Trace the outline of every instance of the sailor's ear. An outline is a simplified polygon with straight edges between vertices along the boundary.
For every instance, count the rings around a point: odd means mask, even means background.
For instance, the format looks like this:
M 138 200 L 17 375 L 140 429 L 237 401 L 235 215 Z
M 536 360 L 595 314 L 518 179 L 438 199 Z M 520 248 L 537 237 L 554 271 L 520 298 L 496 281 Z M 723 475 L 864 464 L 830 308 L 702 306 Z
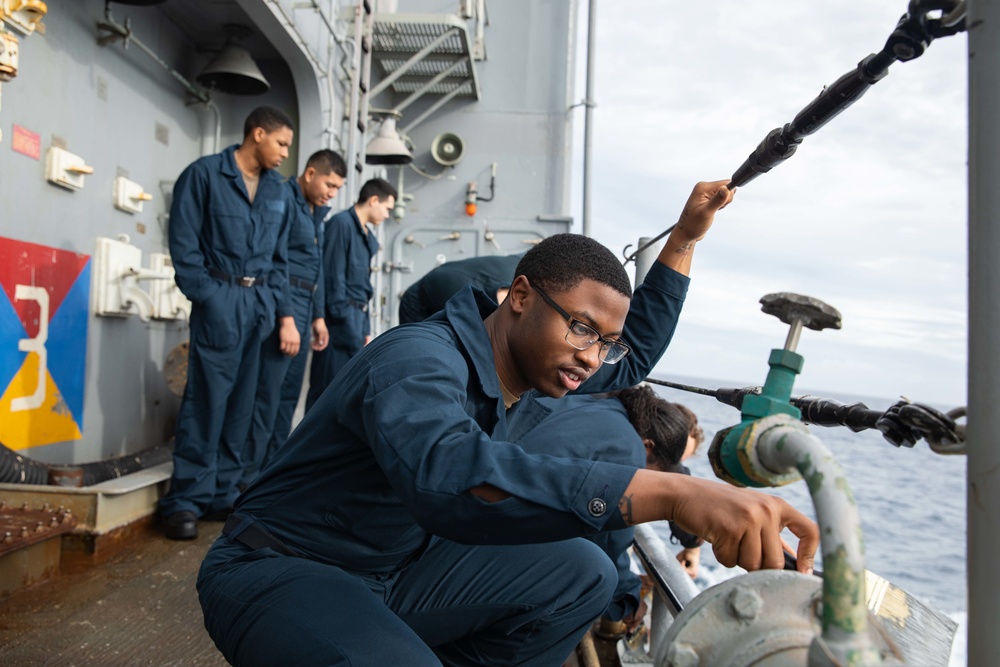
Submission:
M 527 297 L 531 290 L 528 280 L 524 275 L 520 275 L 514 280 L 509 289 L 506 301 L 510 302 L 510 305 L 514 312 L 519 313 L 525 311 Z
M 659 458 L 655 452 L 655 445 L 654 441 L 648 438 L 643 438 L 642 441 L 645 449 L 646 459 L 646 468 L 652 470 L 663 471 L 659 463 Z

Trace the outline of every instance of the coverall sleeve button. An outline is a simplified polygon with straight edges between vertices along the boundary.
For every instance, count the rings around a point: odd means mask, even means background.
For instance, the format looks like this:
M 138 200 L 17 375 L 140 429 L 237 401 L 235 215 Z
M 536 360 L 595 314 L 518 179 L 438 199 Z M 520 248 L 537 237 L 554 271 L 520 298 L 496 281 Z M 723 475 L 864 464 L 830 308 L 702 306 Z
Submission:
M 588 504 L 588 510 L 591 515 L 597 517 L 604 515 L 607 508 L 606 502 L 600 498 L 592 498 Z

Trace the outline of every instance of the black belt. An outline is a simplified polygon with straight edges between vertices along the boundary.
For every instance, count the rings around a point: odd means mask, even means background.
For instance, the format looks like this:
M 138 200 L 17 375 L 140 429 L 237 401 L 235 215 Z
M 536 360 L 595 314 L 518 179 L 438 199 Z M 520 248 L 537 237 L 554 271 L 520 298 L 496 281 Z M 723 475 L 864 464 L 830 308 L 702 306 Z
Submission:
M 269 548 L 283 555 L 295 557 L 299 555 L 265 530 L 245 517 L 236 514 L 232 514 L 228 517 L 221 535 L 229 537 L 231 541 L 236 541 L 253 550 Z
M 209 274 L 215 278 L 242 287 L 248 287 L 261 286 L 266 284 L 266 275 L 256 277 L 252 276 L 235 276 L 210 267 Z
M 316 284 L 293 276 L 289 276 L 289 284 L 293 286 L 301 288 L 311 292 L 315 292 L 317 288 Z
M 368 313 L 368 303 L 364 303 L 351 300 L 349 300 L 349 304 L 357 308 L 363 312 Z

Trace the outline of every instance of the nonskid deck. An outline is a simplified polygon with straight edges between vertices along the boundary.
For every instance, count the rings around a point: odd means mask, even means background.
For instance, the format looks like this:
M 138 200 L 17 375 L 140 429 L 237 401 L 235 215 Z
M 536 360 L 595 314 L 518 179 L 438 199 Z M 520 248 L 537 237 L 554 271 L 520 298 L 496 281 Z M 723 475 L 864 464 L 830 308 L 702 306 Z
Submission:
M 200 522 L 200 537 L 190 542 L 167 541 L 153 525 L 102 564 L 80 563 L 64 569 L 64 573 L 48 583 L 20 592 L 0 603 L 0 664 L 22 667 L 137 667 L 143 665 L 161 667 L 224 667 L 228 665 L 205 631 L 195 586 L 198 569 L 205 553 L 221 531 L 222 523 Z

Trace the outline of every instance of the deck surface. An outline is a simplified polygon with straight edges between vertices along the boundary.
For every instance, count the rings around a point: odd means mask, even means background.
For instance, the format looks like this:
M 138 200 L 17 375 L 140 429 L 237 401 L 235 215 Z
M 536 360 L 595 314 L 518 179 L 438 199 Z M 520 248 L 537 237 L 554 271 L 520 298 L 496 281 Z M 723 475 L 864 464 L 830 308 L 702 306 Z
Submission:
M 199 539 L 185 542 L 168 541 L 154 528 L 149 528 L 118 553 L 99 565 L 87 562 L 74 563 L 55 579 L 21 592 L 0 603 L 0 665 L 15 667 L 121 667 L 146 666 L 225 667 L 229 664 L 216 649 L 205 631 L 195 586 L 200 561 L 222 528 L 222 523 L 199 522 Z

